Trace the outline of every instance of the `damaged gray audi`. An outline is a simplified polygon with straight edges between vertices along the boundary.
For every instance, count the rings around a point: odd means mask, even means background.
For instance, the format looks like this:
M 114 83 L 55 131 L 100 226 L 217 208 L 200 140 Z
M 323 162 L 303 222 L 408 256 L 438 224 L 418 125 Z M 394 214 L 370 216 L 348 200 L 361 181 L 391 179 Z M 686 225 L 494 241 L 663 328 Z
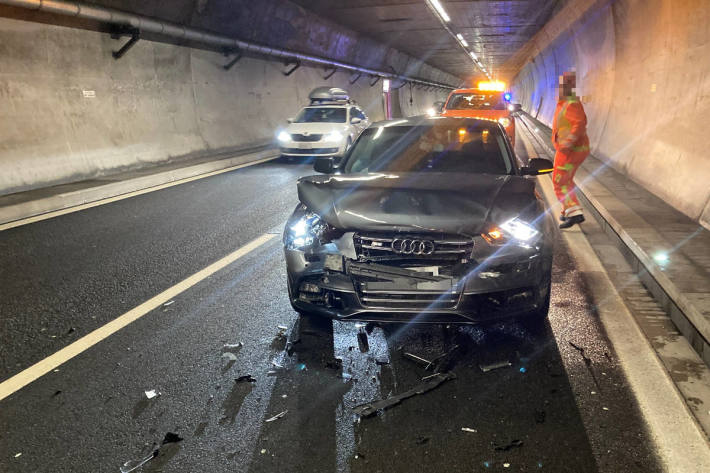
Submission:
M 365 130 L 339 164 L 329 157 L 316 158 L 314 169 L 321 174 L 298 179 L 299 204 L 286 223 L 283 237 L 289 298 L 295 311 L 343 320 L 383 322 L 480 323 L 512 318 L 541 322 L 547 317 L 550 299 L 554 225 L 537 190 L 535 176 L 553 171 L 550 160 L 533 159 L 525 166 L 518 163 L 504 129 L 495 121 L 471 118 L 417 117 L 375 123 Z

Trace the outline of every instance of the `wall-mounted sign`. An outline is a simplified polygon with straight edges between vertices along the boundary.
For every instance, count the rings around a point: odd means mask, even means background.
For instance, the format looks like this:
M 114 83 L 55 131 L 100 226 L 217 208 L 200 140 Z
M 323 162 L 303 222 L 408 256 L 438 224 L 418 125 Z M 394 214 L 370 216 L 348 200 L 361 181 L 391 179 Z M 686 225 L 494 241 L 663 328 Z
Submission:
M 94 98 L 96 97 L 96 93 L 95 90 L 82 90 L 83 97 L 86 98 Z

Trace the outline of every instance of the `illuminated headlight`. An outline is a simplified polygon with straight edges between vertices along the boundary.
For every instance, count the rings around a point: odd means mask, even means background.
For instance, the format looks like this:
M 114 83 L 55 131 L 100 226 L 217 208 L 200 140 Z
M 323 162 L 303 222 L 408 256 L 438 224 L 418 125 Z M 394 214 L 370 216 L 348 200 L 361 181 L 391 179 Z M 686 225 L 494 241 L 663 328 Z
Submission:
M 325 234 L 331 227 L 312 212 L 308 211 L 304 211 L 287 222 L 286 228 L 284 234 L 284 243 L 288 249 L 302 250 L 317 243 L 319 238 Z
M 498 119 L 499 123 L 505 128 L 509 127 L 511 123 L 511 121 L 510 119 L 506 117 L 503 117 Z
M 326 135 L 325 139 L 328 141 L 340 141 L 343 139 L 343 135 L 339 132 L 337 131 L 333 131 Z
M 505 245 L 510 239 L 515 240 L 520 243 L 526 244 L 530 242 L 538 236 L 540 232 L 527 223 L 516 217 L 496 227 L 494 227 L 487 232 L 481 235 L 490 245 Z
M 277 139 L 282 142 L 290 141 L 291 139 L 291 135 L 285 131 L 281 131 L 277 136 Z
M 435 116 L 436 114 L 436 112 L 434 108 L 429 108 L 426 113 L 427 113 L 428 116 Z

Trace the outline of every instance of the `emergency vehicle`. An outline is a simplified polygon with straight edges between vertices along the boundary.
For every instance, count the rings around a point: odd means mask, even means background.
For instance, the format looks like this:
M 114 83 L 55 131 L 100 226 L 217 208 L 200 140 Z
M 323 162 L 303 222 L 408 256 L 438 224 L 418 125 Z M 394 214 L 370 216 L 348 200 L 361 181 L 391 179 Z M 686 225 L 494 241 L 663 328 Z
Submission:
M 498 121 L 505 129 L 513 146 L 515 142 L 515 119 L 512 113 L 520 109 L 519 105 L 510 103 L 512 97 L 511 93 L 506 91 L 506 84 L 499 81 L 486 81 L 478 83 L 476 88 L 457 89 L 452 91 L 443 107 L 442 116 L 455 117 L 468 117 Z

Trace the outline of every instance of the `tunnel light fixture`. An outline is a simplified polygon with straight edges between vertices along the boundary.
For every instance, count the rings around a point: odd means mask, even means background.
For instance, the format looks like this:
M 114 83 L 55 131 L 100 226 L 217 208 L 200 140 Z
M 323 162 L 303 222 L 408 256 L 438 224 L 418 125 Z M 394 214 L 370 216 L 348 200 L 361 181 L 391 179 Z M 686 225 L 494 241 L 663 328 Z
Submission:
M 450 17 L 439 1 L 440 0 L 428 0 L 428 2 L 436 11 L 443 21 L 447 23 L 451 21 Z
M 384 79 L 383 82 L 383 92 L 387 93 L 390 89 L 390 80 L 388 79 Z
M 473 60 L 480 66 L 480 64 L 476 55 L 474 52 L 471 52 L 469 53 Z
M 470 45 L 468 43 L 462 35 L 463 34 L 457 33 L 456 36 L 457 38 L 464 47 L 466 48 Z

